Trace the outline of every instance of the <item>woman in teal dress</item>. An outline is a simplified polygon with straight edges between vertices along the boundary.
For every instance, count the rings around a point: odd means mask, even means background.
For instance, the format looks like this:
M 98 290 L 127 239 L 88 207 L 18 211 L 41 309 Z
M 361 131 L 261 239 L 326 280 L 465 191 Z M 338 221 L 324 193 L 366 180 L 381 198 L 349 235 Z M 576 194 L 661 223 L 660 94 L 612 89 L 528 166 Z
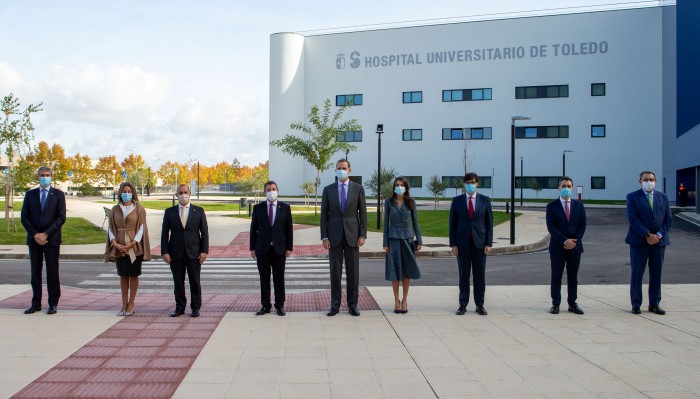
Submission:
M 420 251 L 422 243 L 421 234 L 419 229 L 416 211 L 416 204 L 409 194 L 409 186 L 405 178 L 397 177 L 393 184 L 394 191 L 391 197 L 384 201 L 384 217 L 383 248 L 386 253 L 385 264 L 385 279 L 392 282 L 393 291 L 395 303 L 394 312 L 404 314 L 408 312 L 407 305 L 407 298 L 411 279 L 419 279 L 421 275 L 416 260 L 415 251 Z M 399 301 L 399 286 L 402 282 L 402 299 Z

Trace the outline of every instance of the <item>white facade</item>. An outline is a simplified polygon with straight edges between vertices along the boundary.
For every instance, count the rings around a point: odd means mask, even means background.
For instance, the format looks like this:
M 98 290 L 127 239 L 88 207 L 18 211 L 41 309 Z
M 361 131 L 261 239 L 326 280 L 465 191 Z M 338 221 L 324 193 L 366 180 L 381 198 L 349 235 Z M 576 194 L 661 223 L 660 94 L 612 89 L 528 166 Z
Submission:
M 426 188 L 429 176 L 463 176 L 462 140 L 443 140 L 443 128 L 491 127 L 492 139 L 471 139 L 469 146 L 471 162 L 469 169 L 484 177 L 493 175 L 492 186 L 481 192 L 502 199 L 510 196 L 510 140 L 511 116 L 522 115 L 532 118 L 528 121 L 516 121 L 516 126 L 568 126 L 568 137 L 516 139 L 515 174 L 520 177 L 520 156 L 524 165 L 524 177 L 561 177 L 563 150 L 574 151 L 566 154 L 566 174 L 573 178 L 575 186 L 583 186 L 583 199 L 624 199 L 626 193 L 638 188 L 638 173 L 648 169 L 662 175 L 662 132 L 674 121 L 664 118 L 664 111 L 675 98 L 669 87 L 675 80 L 675 30 L 675 19 L 668 17 L 676 6 L 668 6 L 401 28 L 310 36 L 282 32 L 271 36 L 270 121 L 270 140 L 282 138 L 286 133 L 299 134 L 288 128 L 291 122 L 304 122 L 311 106 L 340 95 L 362 94 L 362 105 L 350 107 L 344 118 L 357 118 L 363 129 L 362 141 L 354 143 L 359 149 L 349 154 L 353 176 L 362 176 L 364 183 L 377 168 L 377 124 L 383 123 L 382 164 L 405 176 L 422 176 L 422 188 L 412 188 L 413 196 L 431 196 Z M 270 151 L 270 178 L 281 183 L 286 194 L 301 194 L 300 183 L 315 180 L 315 170 L 301 158 L 294 158 L 273 147 Z M 516 99 L 516 87 L 568 85 L 568 97 Z M 443 90 L 476 89 L 491 88 L 492 100 L 443 102 Z M 554 188 L 538 192 L 525 188 L 524 198 L 550 198 L 556 196 Z M 402 103 L 402 92 L 422 91 L 422 103 Z M 403 141 L 402 129 L 422 129 L 421 141 Z M 605 96 L 591 96 L 592 83 L 605 83 Z M 591 125 L 605 125 L 605 137 L 592 137 Z M 604 177 L 604 188 L 591 190 L 591 177 Z M 322 186 L 332 182 L 335 174 L 331 168 L 322 175 Z

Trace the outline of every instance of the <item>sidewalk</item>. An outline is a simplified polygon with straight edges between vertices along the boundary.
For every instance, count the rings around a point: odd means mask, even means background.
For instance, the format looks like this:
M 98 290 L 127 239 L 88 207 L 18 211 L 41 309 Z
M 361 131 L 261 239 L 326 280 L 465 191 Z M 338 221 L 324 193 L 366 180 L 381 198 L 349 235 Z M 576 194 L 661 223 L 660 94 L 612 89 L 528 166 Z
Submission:
M 543 212 L 516 209 L 521 215 L 516 218 L 516 236 L 515 245 L 510 245 L 510 228 L 508 222 L 499 225 L 494 228 L 494 241 L 493 254 L 515 253 L 532 251 L 544 248 L 548 245 L 549 239 Z M 207 212 L 210 240 L 210 257 L 249 257 L 248 240 L 250 220 L 246 218 L 231 217 L 235 212 Z M 92 198 L 67 197 L 67 216 L 84 218 L 97 226 L 102 226 L 105 218 L 104 207 L 111 208 L 113 204 L 101 203 Z M 322 247 L 318 227 L 310 226 L 296 225 L 294 236 L 295 250 L 292 256 L 327 256 L 327 251 Z M 61 245 L 61 259 L 101 260 L 105 249 L 104 243 L 90 245 Z M 153 255 L 158 258 L 161 252 L 159 248 L 163 211 L 147 209 L 148 229 Z M 418 256 L 451 256 L 448 239 L 444 237 L 423 237 L 424 245 Z M 368 232 L 366 243 L 360 250 L 361 257 L 383 257 L 382 233 Z M 0 245 L 0 258 L 27 259 L 28 255 L 26 245 Z M 374 219 L 368 223 L 377 223 Z
M 700 397 L 700 285 L 665 285 L 663 306 L 669 313 L 663 317 L 646 312 L 639 316 L 630 314 L 627 285 L 579 286 L 579 303 L 586 313 L 582 317 L 566 312 L 549 315 L 549 286 L 488 286 L 487 295 L 488 316 L 478 316 L 471 307 L 465 316 L 455 316 L 457 287 L 412 287 L 408 315 L 394 314 L 390 287 L 365 288 L 358 318 L 345 312 L 327 318 L 323 309 L 302 312 L 290 311 L 285 318 L 274 315 L 254 316 L 252 311 L 230 311 L 242 308 L 237 295 L 205 295 L 201 318 L 167 318 L 171 295 L 141 294 L 137 299 L 137 315 L 127 318 L 114 316 L 118 295 L 65 287 L 58 315 L 23 315 L 18 305 L 31 296 L 27 286 L 0 286 L 0 397 L 31 398 L 238 398 L 695 398 Z

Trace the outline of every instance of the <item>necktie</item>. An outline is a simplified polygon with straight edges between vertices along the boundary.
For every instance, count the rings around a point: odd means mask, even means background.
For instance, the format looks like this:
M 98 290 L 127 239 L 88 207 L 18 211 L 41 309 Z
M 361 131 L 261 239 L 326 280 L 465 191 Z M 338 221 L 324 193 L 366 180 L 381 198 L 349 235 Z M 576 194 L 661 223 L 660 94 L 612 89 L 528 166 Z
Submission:
M 474 215 L 474 208 L 472 200 L 473 202 L 473 197 L 470 196 L 469 199 L 468 207 L 468 211 L 470 219 L 473 219 Z
M 180 217 L 181 223 L 183 227 L 184 228 L 186 224 L 187 207 L 183 206 L 181 208 L 181 212 Z
M 42 188 L 41 193 L 41 209 L 43 210 L 45 206 L 46 202 L 47 194 L 47 190 Z
M 652 194 L 648 192 L 646 193 L 647 199 L 651 208 L 653 209 L 653 200 L 651 195 Z
M 567 221 L 569 221 L 570 217 L 570 208 L 569 201 L 565 201 L 565 213 Z
M 341 183 L 340 200 L 341 198 L 341 208 L 342 212 L 345 212 L 346 208 L 346 196 L 345 183 Z
M 269 210 L 268 214 L 269 218 L 269 223 L 271 227 L 273 224 L 273 203 L 270 203 L 269 206 Z

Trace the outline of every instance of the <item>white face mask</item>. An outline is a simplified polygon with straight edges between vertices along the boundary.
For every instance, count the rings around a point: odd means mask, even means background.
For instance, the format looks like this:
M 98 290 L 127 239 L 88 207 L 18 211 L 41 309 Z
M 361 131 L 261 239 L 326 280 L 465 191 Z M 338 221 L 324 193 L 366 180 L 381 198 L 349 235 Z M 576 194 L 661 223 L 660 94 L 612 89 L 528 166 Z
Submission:
M 644 191 L 649 192 L 653 191 L 655 187 L 655 182 L 647 181 L 643 181 L 642 183 L 642 187 Z
M 277 191 L 271 190 L 273 191 L 270 191 L 266 192 L 267 199 L 269 202 L 273 202 L 277 199 L 278 195 Z
M 189 203 L 190 194 L 179 194 L 178 197 L 179 203 L 184 206 L 185 205 Z

